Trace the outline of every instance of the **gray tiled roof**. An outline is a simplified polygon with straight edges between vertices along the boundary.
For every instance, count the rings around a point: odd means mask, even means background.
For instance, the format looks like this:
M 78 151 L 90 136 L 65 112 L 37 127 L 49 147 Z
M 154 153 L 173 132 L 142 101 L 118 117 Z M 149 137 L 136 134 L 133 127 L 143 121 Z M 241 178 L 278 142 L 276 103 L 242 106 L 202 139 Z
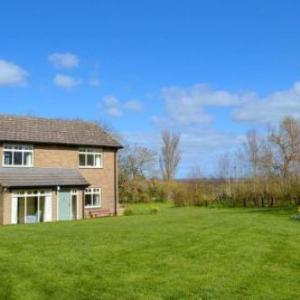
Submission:
M 81 175 L 77 169 L 48 168 L 10 168 L 0 167 L 0 182 L 1 186 L 6 187 L 41 187 L 64 186 L 88 186 L 89 184 L 83 176 Z
M 33 117 L 21 116 L 0 115 L 0 141 L 19 142 L 41 143 L 56 144 L 90 146 L 98 146 L 120 148 L 122 147 L 117 141 L 103 130 L 97 123 L 78 120 L 73 120 L 53 119 Z

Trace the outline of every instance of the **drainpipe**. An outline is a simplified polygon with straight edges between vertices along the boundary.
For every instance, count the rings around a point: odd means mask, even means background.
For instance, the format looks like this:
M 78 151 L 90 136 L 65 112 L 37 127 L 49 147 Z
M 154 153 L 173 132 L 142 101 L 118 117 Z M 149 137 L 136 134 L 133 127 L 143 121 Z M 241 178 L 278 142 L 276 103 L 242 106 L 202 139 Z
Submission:
M 118 180 L 117 159 L 117 149 L 114 153 L 114 175 L 115 173 L 114 180 L 114 215 L 117 216 L 118 211 L 117 213 L 118 197 L 118 190 L 117 183 L 118 185 Z
M 82 202 L 81 200 L 82 204 L 82 219 L 86 218 L 85 217 L 85 201 L 84 190 L 81 191 L 81 196 Z

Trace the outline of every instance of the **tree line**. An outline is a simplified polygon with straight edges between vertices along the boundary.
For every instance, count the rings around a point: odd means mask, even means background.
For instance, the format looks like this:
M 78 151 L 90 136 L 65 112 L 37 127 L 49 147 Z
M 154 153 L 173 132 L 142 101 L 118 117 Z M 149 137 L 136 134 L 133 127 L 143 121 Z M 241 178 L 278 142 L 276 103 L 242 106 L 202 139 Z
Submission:
M 180 134 L 169 130 L 164 130 L 161 134 L 162 145 L 159 154 L 145 147 L 135 146 L 127 146 L 120 155 L 119 168 L 120 200 L 124 202 L 143 202 L 172 200 L 177 206 L 190 205 L 214 205 L 252 207 L 265 207 L 300 204 L 300 121 L 294 118 L 286 117 L 275 127 L 266 129 L 264 134 L 258 134 L 256 130 L 250 130 L 246 135 L 245 139 L 235 152 L 224 153 L 218 158 L 215 176 L 205 177 L 198 165 L 190 171 L 190 176 L 183 180 L 176 180 L 176 172 L 181 161 L 180 141 Z

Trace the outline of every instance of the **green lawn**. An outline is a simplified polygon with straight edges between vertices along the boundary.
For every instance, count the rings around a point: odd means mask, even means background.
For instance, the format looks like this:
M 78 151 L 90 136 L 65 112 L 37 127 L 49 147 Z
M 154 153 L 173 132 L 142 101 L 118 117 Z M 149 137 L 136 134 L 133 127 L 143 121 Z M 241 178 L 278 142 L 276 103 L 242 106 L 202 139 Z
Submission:
M 113 218 L 33 225 L 21 225 L 0 227 L 0 299 L 194 299 L 300 299 L 300 222 L 289 219 L 292 211 L 270 210 L 223 209 L 195 208 L 174 208 L 164 205 L 158 215 L 149 215 L 145 214 Z M 147 211 L 146 206 L 138 206 L 137 210 L 140 214 Z

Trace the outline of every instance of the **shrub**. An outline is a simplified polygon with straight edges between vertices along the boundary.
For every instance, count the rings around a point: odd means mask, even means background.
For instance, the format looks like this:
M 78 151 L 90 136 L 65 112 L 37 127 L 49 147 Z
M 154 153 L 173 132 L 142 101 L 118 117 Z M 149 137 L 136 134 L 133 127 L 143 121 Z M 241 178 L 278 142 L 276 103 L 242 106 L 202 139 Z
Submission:
M 151 206 L 150 209 L 150 214 L 158 214 L 160 211 L 159 207 L 155 206 Z
M 167 196 L 168 192 L 167 193 L 168 186 L 162 181 L 153 179 L 151 180 L 144 180 L 138 179 L 140 180 L 132 180 L 122 183 L 119 188 L 120 198 L 120 203 L 142 203 L 157 202 L 161 202 L 167 200 Z
M 173 186 L 171 199 L 173 200 L 175 206 L 182 207 L 180 206 L 185 206 L 189 205 L 189 195 L 187 192 L 187 191 L 182 184 L 178 184 L 177 186 Z
M 168 193 L 166 184 L 163 181 L 155 179 L 152 179 L 148 181 L 147 190 L 148 192 L 152 202 L 161 202 L 166 201 L 168 197 Z
M 300 214 L 298 213 L 296 214 L 291 217 L 292 219 L 300 221 Z
M 131 208 L 127 207 L 128 208 L 125 208 L 124 212 L 124 216 L 128 216 L 133 215 L 133 210 Z

